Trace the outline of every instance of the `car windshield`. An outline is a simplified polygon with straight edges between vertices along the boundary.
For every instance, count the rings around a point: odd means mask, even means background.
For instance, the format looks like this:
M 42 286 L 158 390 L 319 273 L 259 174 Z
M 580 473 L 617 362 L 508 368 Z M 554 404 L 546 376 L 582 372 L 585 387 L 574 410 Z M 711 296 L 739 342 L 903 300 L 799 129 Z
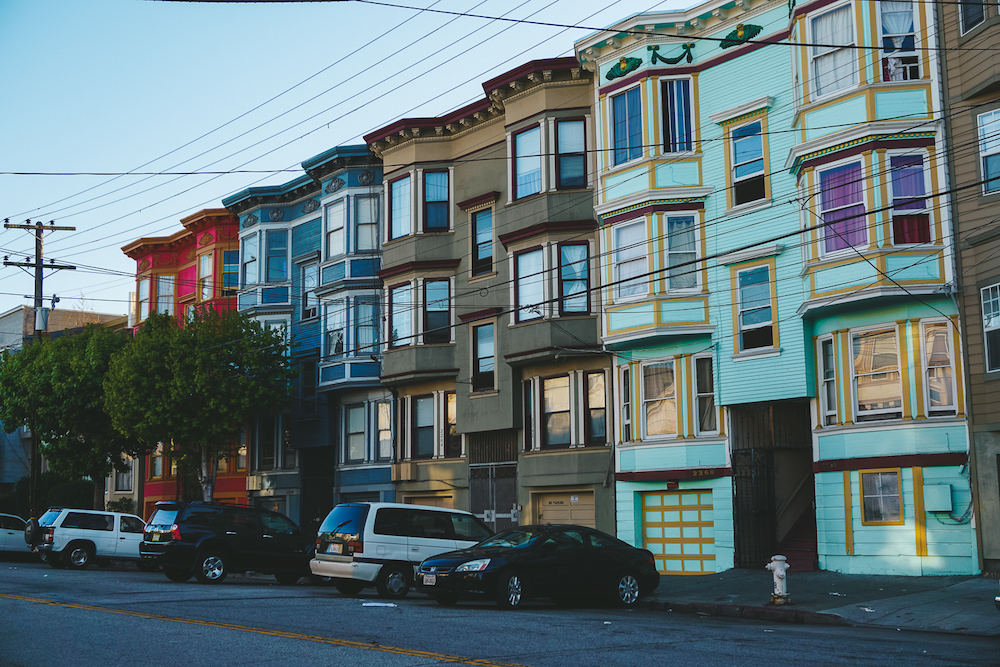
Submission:
M 526 528 L 516 528 L 504 531 L 479 543 L 476 547 L 525 547 L 542 534 L 543 530 Z
M 49 509 L 39 518 L 38 523 L 41 526 L 51 526 L 59 516 L 62 510 L 60 509 Z

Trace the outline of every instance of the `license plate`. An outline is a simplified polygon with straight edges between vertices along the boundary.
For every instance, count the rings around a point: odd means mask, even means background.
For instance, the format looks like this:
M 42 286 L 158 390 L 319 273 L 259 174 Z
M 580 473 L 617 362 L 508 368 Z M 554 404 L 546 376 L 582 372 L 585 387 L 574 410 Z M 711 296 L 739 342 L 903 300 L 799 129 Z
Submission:
M 156 542 L 160 541 L 160 534 L 156 533 L 152 533 L 154 534 L 151 534 L 151 540 L 152 542 Z
M 423 584 L 426 586 L 431 586 L 436 585 L 436 574 L 423 574 Z
M 343 545 L 339 544 L 332 543 L 327 545 L 326 553 L 331 554 L 342 554 L 342 546 Z

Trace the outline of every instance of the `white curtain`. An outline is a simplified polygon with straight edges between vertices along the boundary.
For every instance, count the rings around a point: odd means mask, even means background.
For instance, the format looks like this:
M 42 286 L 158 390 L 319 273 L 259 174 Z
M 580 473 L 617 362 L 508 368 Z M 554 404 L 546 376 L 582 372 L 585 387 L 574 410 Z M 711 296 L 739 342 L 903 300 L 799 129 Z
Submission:
M 822 95 L 855 83 L 854 49 L 849 47 L 854 45 L 852 5 L 848 5 L 813 19 L 812 26 L 812 41 L 818 45 L 813 47 L 813 56 L 815 87 L 816 95 Z

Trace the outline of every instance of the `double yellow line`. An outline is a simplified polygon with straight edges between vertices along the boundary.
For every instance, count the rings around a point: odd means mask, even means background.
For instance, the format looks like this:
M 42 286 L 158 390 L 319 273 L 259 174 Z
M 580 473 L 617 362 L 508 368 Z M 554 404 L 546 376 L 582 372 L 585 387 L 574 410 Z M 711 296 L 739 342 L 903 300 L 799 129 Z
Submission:
M 59 602 L 45 599 L 7 594 L 0 594 L 0 598 L 50 605 L 57 607 L 109 613 L 145 619 L 174 622 L 253 633 L 268 636 L 286 638 L 357 649 L 376 651 L 440 661 L 488 667 L 522 667 L 514 663 L 497 662 L 485 659 L 478 659 L 369 643 L 360 642 L 305 634 L 258 628 L 243 625 L 183 618 L 94 606 Z

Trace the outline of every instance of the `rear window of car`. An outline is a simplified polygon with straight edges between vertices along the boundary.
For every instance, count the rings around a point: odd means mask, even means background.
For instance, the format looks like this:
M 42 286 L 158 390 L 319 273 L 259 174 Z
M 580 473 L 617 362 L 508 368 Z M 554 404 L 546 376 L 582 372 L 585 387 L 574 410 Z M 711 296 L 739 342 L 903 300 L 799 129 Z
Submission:
M 63 510 L 57 509 L 49 509 L 38 520 L 39 525 L 47 527 L 52 526 Z
M 362 534 L 369 509 L 369 505 L 336 505 L 324 520 L 319 529 L 319 533 L 331 533 Z
M 156 509 L 151 516 L 148 523 L 149 526 L 170 526 L 174 524 L 176 520 L 177 513 L 177 509 Z

